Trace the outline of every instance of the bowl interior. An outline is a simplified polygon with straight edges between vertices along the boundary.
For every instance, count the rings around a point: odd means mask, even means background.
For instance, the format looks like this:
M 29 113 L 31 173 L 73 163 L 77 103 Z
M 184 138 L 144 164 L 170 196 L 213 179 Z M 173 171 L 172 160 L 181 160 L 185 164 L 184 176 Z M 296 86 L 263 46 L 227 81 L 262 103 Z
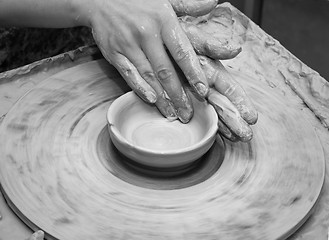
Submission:
M 202 145 L 208 139 L 214 135 L 217 130 L 217 114 L 211 106 L 204 102 L 200 102 L 194 99 L 194 115 L 192 119 L 188 124 L 184 124 L 177 120 L 173 121 L 169 121 L 161 115 L 155 106 L 146 104 L 137 96 L 132 91 L 123 95 L 113 102 L 108 113 L 108 120 L 114 135 L 119 141 L 132 146 L 137 149 L 140 149 L 146 152 L 165 154 L 170 154 L 190 150 Z

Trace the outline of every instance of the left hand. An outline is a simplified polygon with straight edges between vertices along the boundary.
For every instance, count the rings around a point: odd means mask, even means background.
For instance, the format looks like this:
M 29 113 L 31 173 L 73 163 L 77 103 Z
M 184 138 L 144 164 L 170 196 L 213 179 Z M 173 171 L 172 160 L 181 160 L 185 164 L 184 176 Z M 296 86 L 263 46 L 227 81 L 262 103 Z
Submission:
M 210 89 L 207 100 L 215 109 L 219 117 L 218 125 L 219 131 L 223 136 L 232 141 L 250 141 L 253 135 L 250 125 L 255 124 L 258 118 L 258 115 L 251 101 L 243 89 L 225 68 L 218 59 L 228 59 L 233 58 L 239 54 L 242 48 L 226 41 L 222 41 L 203 31 L 196 25 L 181 18 L 180 22 L 182 27 L 189 39 L 198 55 L 202 68 L 206 76 Z M 204 17 L 206 21 L 212 20 L 211 18 L 216 16 L 216 14 L 211 14 Z M 213 11 L 222 11 L 218 8 Z
M 251 140 L 253 135 L 252 131 L 249 125 L 255 124 L 258 118 L 258 114 L 249 98 L 242 87 L 238 83 L 223 66 L 220 61 L 216 61 L 203 56 L 199 56 L 202 65 L 210 87 L 211 87 L 210 92 L 207 98 L 208 102 L 215 108 L 219 117 L 218 125 L 220 133 L 229 140 L 234 141 L 241 141 L 245 142 Z

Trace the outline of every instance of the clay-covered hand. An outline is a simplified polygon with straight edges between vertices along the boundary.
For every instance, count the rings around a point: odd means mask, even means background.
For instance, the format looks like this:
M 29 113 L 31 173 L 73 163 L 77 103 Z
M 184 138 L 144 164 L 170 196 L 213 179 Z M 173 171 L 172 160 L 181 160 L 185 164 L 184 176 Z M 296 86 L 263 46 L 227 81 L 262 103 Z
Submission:
M 28 240 L 44 240 L 44 232 L 40 230 L 39 230 L 35 232 L 34 232 Z
M 241 141 L 246 142 L 251 140 L 254 135 L 250 126 L 256 123 L 258 118 L 258 114 L 252 102 L 242 87 L 225 68 L 219 60 L 213 60 L 208 57 L 199 55 L 199 59 L 206 76 L 210 90 L 206 99 L 215 109 L 219 118 L 218 123 L 218 129 L 221 135 L 232 141 Z M 187 86 L 184 87 L 194 93 L 193 89 Z M 184 79 L 184 76 L 180 77 Z
M 133 90 L 148 102 L 155 103 L 162 113 L 167 117 L 173 119 L 178 118 L 183 122 L 187 122 L 192 117 L 193 109 L 190 101 L 183 89 L 169 55 L 177 62 L 179 66 L 194 89 L 202 97 L 206 96 L 209 90 L 205 77 L 193 48 L 186 35 L 180 26 L 175 11 L 179 15 L 187 14 L 194 16 L 206 13 L 216 6 L 218 0 L 102 0 L 71 0 L 65 1 L 49 0 L 45 1 L 33 0 L 26 1 L 14 0 L 0 0 L 0 26 L 40 27 L 53 28 L 61 28 L 81 26 L 87 26 L 91 27 L 96 41 L 105 58 L 116 67 Z
M 194 47 L 199 56 L 200 63 L 206 75 L 207 80 L 210 87 L 210 91 L 207 97 L 208 102 L 213 105 L 217 112 L 219 117 L 218 126 L 221 134 L 232 141 L 249 141 L 253 135 L 250 125 L 255 124 L 257 120 L 258 115 L 251 101 L 243 89 L 222 64 L 219 60 L 234 58 L 240 53 L 241 47 L 230 39 L 230 32 L 232 29 L 232 25 L 231 13 L 229 9 L 219 6 L 206 16 L 197 18 L 185 17 L 180 19 L 181 25 Z M 226 38 L 217 37 L 206 30 L 219 32 L 220 27 Z
M 162 114 L 170 119 L 178 118 L 185 123 L 189 121 L 193 114 L 193 106 L 180 81 L 177 72 L 174 67 L 173 61 L 177 63 L 191 86 L 200 97 L 206 97 L 209 91 L 208 84 L 196 54 L 189 40 L 180 25 L 175 10 L 181 14 L 186 14 L 196 15 L 205 13 L 215 7 L 217 0 L 193 1 L 169 0 L 94 0 L 88 13 L 90 25 L 96 42 L 105 58 L 117 69 L 131 88 L 144 100 L 149 103 L 155 103 Z
M 248 141 L 252 139 L 253 133 L 250 125 L 256 124 L 258 117 L 257 112 L 249 97 L 247 95 L 244 90 L 232 76 L 223 66 L 220 61 L 213 60 L 203 56 L 199 56 L 202 65 L 207 77 L 208 82 L 211 87 L 210 92 L 207 98 L 208 102 L 214 107 L 217 112 L 219 118 L 218 127 L 221 134 L 232 141 Z

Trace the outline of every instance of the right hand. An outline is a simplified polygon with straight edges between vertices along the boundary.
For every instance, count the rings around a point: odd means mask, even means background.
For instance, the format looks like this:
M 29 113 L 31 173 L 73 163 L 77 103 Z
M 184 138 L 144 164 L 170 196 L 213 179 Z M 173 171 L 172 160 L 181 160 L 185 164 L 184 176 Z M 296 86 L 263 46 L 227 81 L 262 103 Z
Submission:
M 180 25 L 173 6 L 179 14 L 203 14 L 215 7 L 217 0 L 191 1 L 171 0 L 171 3 L 166 0 L 94 0 L 91 7 L 84 11 L 96 42 L 104 57 L 117 69 L 128 84 L 142 99 L 149 103 L 154 103 L 165 117 L 172 119 L 178 118 L 184 123 L 188 122 L 193 114 L 193 106 L 181 83 L 171 58 L 177 63 L 192 88 L 198 96 L 205 98 L 209 91 L 207 81 L 197 56 L 189 40 Z M 166 47 L 170 53 L 166 52 Z

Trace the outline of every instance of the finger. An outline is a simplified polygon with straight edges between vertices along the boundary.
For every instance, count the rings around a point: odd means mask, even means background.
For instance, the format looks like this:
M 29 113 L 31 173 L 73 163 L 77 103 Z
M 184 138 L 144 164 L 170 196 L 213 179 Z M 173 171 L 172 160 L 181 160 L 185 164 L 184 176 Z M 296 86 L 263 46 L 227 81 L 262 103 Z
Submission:
M 158 93 L 158 97 L 156 102 L 155 104 L 161 113 L 170 121 L 176 120 L 178 117 L 174 106 L 166 92 L 164 90 L 160 93 Z M 188 117 L 188 120 L 184 120 L 184 122 L 189 121 L 190 117 Z M 181 116 L 180 117 L 181 119 Z
M 218 130 L 221 135 L 222 136 L 229 140 L 233 142 L 235 142 L 239 141 L 239 138 L 235 135 L 232 132 L 221 120 L 220 117 L 217 122 Z M 185 89 L 188 94 L 193 97 L 194 95 L 195 94 L 191 95 L 193 90 L 190 88 L 188 87 Z M 199 102 L 197 101 L 200 99 L 195 98 L 194 97 L 195 101 Z M 193 102 L 194 104 L 194 101 Z M 218 112 L 217 113 L 218 115 Z
M 177 119 L 177 115 L 174 107 L 165 91 L 155 75 L 151 65 L 149 61 L 144 54 L 140 48 L 135 48 L 135 50 L 131 49 L 127 51 L 127 56 L 138 71 L 141 77 L 153 88 L 156 93 L 157 97 L 155 104 L 159 110 L 167 119 L 171 121 Z
M 156 38 L 149 38 L 143 40 L 142 46 L 143 50 L 148 58 L 154 72 L 161 85 L 169 97 L 176 110 L 177 116 L 181 122 L 186 123 L 192 118 L 193 114 L 193 110 L 192 103 L 189 97 L 184 90 L 173 65 L 161 41 Z M 166 98 L 165 93 L 162 97 Z
M 149 103 L 155 103 L 157 99 L 157 97 L 156 93 L 152 87 L 141 77 L 138 71 L 135 66 L 131 63 L 129 59 L 119 53 L 112 55 L 110 61 L 119 72 L 126 82 L 136 94 L 140 97 L 145 101 Z
M 183 72 L 190 85 L 193 87 L 200 97 L 206 97 L 209 90 L 207 81 L 204 73 L 201 68 L 200 63 L 194 50 L 187 37 L 181 28 L 179 24 L 177 19 L 174 19 L 170 22 L 163 28 L 161 33 L 165 44 L 170 52 L 171 55 L 178 65 Z
M 180 16 L 184 15 L 199 16 L 209 13 L 212 9 L 214 9 L 218 2 L 218 0 L 169 0 L 177 15 Z
M 214 107 L 221 121 L 242 141 L 250 141 L 253 135 L 252 131 L 248 124 L 242 119 L 239 112 L 229 99 L 213 89 L 210 89 L 210 92 L 208 98 L 209 103 Z
M 44 238 L 44 232 L 40 230 L 39 230 L 34 233 L 32 235 L 28 240 L 43 240 Z
M 239 140 L 238 137 L 236 137 L 224 123 L 219 119 L 218 120 L 217 124 L 219 133 L 224 137 L 233 142 L 237 142 Z
M 241 47 L 233 45 L 228 42 L 222 42 L 211 35 L 205 32 L 192 23 L 186 22 L 181 20 L 180 23 L 183 30 L 190 41 L 196 52 L 200 55 L 204 55 L 214 59 L 221 59 L 219 60 L 231 59 L 237 56 L 241 51 Z
M 236 107 L 239 111 L 243 119 L 249 124 L 255 124 L 258 118 L 258 114 L 256 110 L 251 101 L 243 89 L 233 78 L 219 61 L 215 61 L 203 56 L 199 56 L 200 62 L 201 60 L 201 65 L 206 74 L 207 79 L 209 83 L 209 85 L 214 86 L 217 91 L 222 94 L 226 96 Z

